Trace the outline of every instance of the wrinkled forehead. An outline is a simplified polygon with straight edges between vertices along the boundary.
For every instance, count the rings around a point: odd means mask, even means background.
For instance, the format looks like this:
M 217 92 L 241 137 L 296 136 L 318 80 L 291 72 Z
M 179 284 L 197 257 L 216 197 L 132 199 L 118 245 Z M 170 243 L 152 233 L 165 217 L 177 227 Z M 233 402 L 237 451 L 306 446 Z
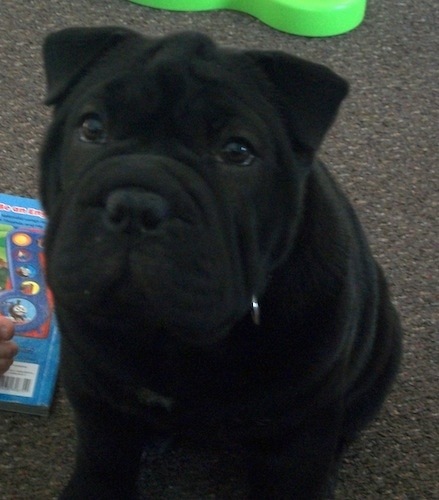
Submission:
M 152 41 L 146 39 L 142 50 L 132 59 L 131 70 L 138 71 L 145 76 L 154 76 L 161 79 L 161 83 L 170 83 L 174 79 L 180 79 L 190 76 L 194 79 L 210 83 L 226 80 L 231 77 L 237 77 L 239 72 L 239 65 L 234 64 L 234 58 L 238 55 L 237 51 L 228 50 L 217 46 L 211 39 L 201 33 L 180 33 Z
M 106 109 L 110 115 L 123 119 L 127 126 L 130 122 L 136 127 L 146 126 L 147 122 L 160 120 L 161 124 L 167 120 L 172 122 L 203 118 L 210 124 L 217 122 L 230 120 L 238 111 L 241 116 L 250 113 L 264 105 L 264 100 L 256 81 L 255 71 L 240 53 L 218 48 L 209 38 L 199 34 L 180 34 L 147 44 L 126 61 L 118 74 L 112 76 L 99 91 Z

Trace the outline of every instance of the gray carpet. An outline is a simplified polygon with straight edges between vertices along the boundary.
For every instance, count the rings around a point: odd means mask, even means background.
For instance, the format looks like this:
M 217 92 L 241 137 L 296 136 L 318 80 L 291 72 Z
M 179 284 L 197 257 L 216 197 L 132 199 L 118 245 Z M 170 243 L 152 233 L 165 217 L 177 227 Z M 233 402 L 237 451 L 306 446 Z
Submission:
M 48 31 L 72 25 L 122 24 L 155 35 L 182 29 L 196 29 L 207 32 L 228 45 L 282 49 L 330 66 L 351 81 L 351 93 L 321 152 L 353 200 L 366 227 L 375 253 L 386 270 L 406 330 L 404 364 L 397 384 L 379 418 L 349 452 L 343 465 L 338 490 L 339 499 L 387 499 L 414 500 L 439 498 L 438 430 L 439 424 L 438 382 L 439 365 L 437 321 L 438 317 L 438 193 L 439 59 L 437 0 L 370 0 L 364 23 L 353 32 L 333 38 L 307 39 L 284 34 L 271 29 L 250 16 L 230 11 L 199 13 L 172 13 L 143 7 L 122 0 L 0 0 L 0 190 L 17 195 L 37 196 L 37 152 L 49 114 L 41 103 L 44 96 L 44 84 L 40 53 L 41 40 Z M 75 441 L 70 410 L 61 386 L 58 390 L 51 416 L 47 419 L 2 412 L 0 416 L 0 499 L 5 500 L 54 499 L 71 472 Z M 203 453 L 190 449 L 176 448 L 162 462 L 143 474 L 142 482 L 149 484 L 149 499 L 222 499 L 243 498 L 244 486 L 236 457 Z

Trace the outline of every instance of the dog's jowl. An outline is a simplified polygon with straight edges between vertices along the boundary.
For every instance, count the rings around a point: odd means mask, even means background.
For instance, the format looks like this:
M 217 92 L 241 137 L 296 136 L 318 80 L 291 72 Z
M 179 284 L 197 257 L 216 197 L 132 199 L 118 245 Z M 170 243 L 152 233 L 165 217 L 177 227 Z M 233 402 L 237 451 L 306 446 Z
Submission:
M 236 443 L 245 453 L 249 499 L 313 499 L 328 496 L 344 449 L 378 411 L 395 376 L 400 356 L 400 324 L 389 297 L 383 273 L 373 258 L 353 209 L 316 153 L 347 92 L 347 82 L 326 68 L 280 52 L 222 49 L 201 33 L 183 33 L 152 39 L 121 28 L 70 28 L 50 35 L 43 46 L 48 86 L 47 103 L 54 106 L 54 115 L 41 154 L 41 197 L 49 219 L 46 243 L 48 281 L 54 293 L 62 337 L 62 369 L 64 383 L 76 415 L 78 442 L 75 470 L 61 497 L 67 499 L 134 499 L 141 454 L 158 435 L 182 435 L 210 445 L 216 438 L 225 445 Z

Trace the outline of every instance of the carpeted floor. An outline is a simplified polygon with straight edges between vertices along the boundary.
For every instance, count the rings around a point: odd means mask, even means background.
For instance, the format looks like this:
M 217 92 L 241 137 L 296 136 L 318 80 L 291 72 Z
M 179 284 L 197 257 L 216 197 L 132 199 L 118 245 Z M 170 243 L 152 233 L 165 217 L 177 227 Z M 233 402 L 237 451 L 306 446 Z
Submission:
M 352 198 L 368 231 L 375 253 L 386 270 L 406 330 L 404 364 L 397 384 L 379 418 L 349 452 L 343 465 L 337 497 L 346 500 L 371 499 L 419 500 L 439 498 L 439 431 L 438 280 L 439 54 L 437 0 L 370 0 L 365 22 L 353 32 L 334 38 L 308 39 L 284 34 L 271 29 L 249 16 L 235 12 L 174 13 L 150 9 L 121 0 L 0 0 L 0 191 L 18 195 L 37 196 L 37 152 L 49 114 L 42 104 L 45 89 L 40 54 L 41 41 L 48 31 L 72 25 L 122 24 L 155 35 L 182 29 L 201 30 L 229 45 L 285 50 L 330 66 L 351 81 L 351 93 L 321 153 Z M 51 416 L 47 419 L 2 412 L 0 416 L 0 500 L 54 499 L 71 472 L 75 441 L 71 415 L 63 390 L 59 387 Z M 149 484 L 148 499 L 228 499 L 244 497 L 244 488 L 236 458 L 179 448 L 171 451 L 162 462 L 143 474 L 142 482 Z

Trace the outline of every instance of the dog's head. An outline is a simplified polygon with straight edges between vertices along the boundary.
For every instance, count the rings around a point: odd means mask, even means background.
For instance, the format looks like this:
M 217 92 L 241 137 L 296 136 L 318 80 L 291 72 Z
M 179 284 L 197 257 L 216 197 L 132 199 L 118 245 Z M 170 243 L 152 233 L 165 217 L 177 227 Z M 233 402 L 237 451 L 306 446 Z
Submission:
M 305 182 L 316 152 L 347 90 L 347 84 L 330 70 L 279 52 L 241 51 L 218 48 L 208 37 L 195 33 L 176 34 L 162 38 L 147 38 L 123 28 L 75 28 L 53 33 L 45 41 L 44 56 L 48 85 L 47 103 L 55 106 L 53 119 L 41 155 L 41 197 L 50 222 L 46 240 L 49 281 L 59 305 L 77 311 L 143 317 L 147 323 L 181 333 L 196 342 L 213 342 L 228 332 L 229 327 L 249 312 L 252 295 L 262 295 L 269 275 L 291 249 L 300 219 Z

